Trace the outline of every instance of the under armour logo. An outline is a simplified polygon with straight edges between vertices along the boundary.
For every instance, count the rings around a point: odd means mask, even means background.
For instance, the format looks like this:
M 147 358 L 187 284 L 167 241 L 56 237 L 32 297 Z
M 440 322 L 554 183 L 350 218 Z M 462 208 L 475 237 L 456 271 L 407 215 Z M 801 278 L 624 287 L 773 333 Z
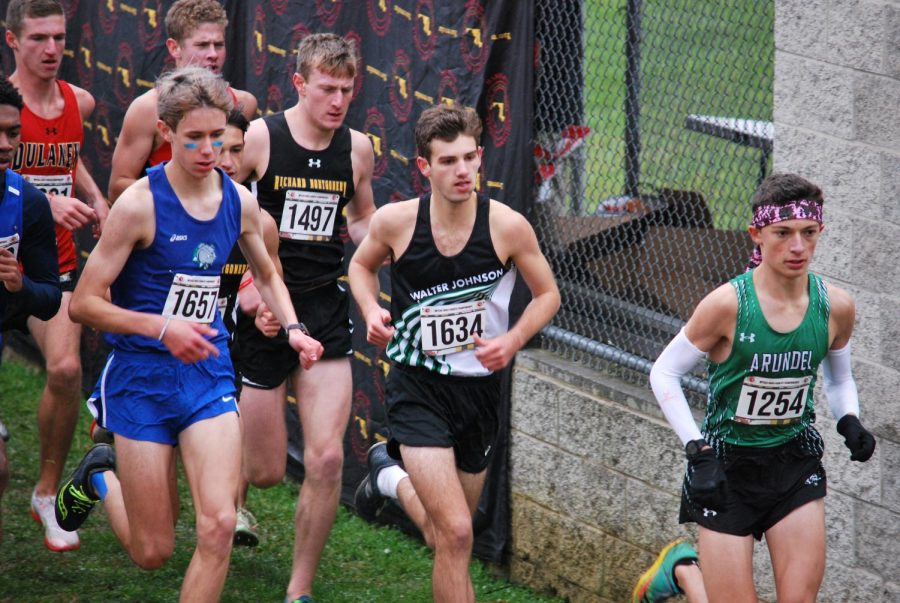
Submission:
M 739 340 L 740 342 L 749 341 L 750 343 L 754 343 L 755 339 L 755 333 L 751 333 L 748 335 L 744 334 L 746 333 L 741 332 L 739 336 Z
M 702 508 L 703 516 L 706 517 L 713 517 L 717 516 L 717 512 L 714 510 L 706 508 Z
M 46 134 L 47 135 L 57 135 L 58 133 L 57 128 L 45 128 Z
M 310 158 L 308 161 L 308 166 L 311 167 L 321 168 L 321 159 L 317 158 L 316 159 Z

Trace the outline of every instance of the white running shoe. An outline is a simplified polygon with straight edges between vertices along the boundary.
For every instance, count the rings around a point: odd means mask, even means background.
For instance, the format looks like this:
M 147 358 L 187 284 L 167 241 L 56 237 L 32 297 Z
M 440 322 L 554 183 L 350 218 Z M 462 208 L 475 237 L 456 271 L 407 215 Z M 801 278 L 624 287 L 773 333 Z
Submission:
M 235 545 L 254 547 L 258 545 L 259 539 L 257 521 L 250 511 L 243 507 L 237 507 L 237 519 L 233 541 Z
M 38 497 L 33 490 L 31 501 L 31 514 L 34 520 L 43 525 L 45 534 L 44 543 L 49 550 L 56 552 L 62 552 L 79 549 L 80 541 L 77 531 L 68 532 L 61 529 L 56 520 L 54 507 L 55 503 L 55 495 Z

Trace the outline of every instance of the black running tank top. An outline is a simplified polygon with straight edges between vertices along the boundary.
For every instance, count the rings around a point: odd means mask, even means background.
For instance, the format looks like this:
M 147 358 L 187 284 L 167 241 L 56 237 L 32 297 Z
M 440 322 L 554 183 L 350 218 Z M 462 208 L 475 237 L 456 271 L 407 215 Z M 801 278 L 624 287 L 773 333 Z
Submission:
M 511 263 L 504 265 L 497 256 L 491 237 L 489 220 L 490 198 L 478 196 L 475 222 L 469 239 L 461 252 L 451 257 L 442 255 L 434 243 L 431 229 L 430 208 L 431 195 L 420 197 L 416 225 L 408 248 L 391 266 L 391 312 L 395 332 L 386 349 L 387 356 L 399 364 L 424 368 L 443 375 L 482 376 L 491 373 L 475 358 L 472 337 L 476 332 L 483 338 L 495 337 L 507 332 L 509 324 L 509 302 L 515 280 L 515 269 Z
M 279 229 L 279 256 L 282 262 L 285 282 L 288 288 L 295 291 L 312 288 L 336 279 L 343 274 L 344 244 L 341 235 L 347 225 L 343 210 L 354 194 L 351 133 L 345 125 L 335 131 L 329 146 L 321 151 L 306 150 L 294 140 L 283 113 L 264 117 L 270 135 L 270 156 L 266 172 L 257 183 L 257 196 L 260 206 L 272 215 Z

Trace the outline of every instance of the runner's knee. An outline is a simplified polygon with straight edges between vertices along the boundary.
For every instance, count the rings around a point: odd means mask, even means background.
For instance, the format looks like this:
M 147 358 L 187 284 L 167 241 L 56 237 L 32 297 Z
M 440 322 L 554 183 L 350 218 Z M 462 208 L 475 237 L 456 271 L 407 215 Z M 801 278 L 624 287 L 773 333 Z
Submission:
M 196 528 L 197 534 L 197 547 L 205 552 L 223 556 L 227 556 L 230 549 L 230 544 L 232 540 L 236 523 L 236 509 L 232 506 L 226 506 L 217 511 L 209 513 L 202 513 L 198 515 Z
M 335 442 L 315 451 L 308 449 L 304 451 L 304 467 L 306 472 L 306 476 L 318 481 L 331 481 L 335 482 L 340 481 L 343 464 L 343 450 L 341 442 Z
M 141 543 L 135 543 L 130 552 L 133 561 L 141 568 L 147 570 L 153 570 L 162 567 L 165 563 L 172 555 L 174 551 L 174 539 L 155 539 L 150 541 Z
M 47 365 L 47 383 L 50 388 L 69 389 L 80 387 L 81 381 L 82 371 L 80 359 L 77 355 L 70 355 L 57 360 Z

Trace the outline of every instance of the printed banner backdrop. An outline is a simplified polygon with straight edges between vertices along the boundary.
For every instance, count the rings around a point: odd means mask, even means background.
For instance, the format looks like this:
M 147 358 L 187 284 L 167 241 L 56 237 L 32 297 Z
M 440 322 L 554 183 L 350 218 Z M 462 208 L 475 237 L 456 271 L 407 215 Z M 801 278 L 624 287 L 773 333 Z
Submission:
M 355 41 L 361 51 L 356 86 L 347 124 L 369 136 L 375 152 L 374 192 L 377 205 L 421 195 L 428 185 L 415 166 L 413 127 L 421 111 L 436 103 L 451 103 L 476 109 L 484 120 L 484 158 L 478 189 L 526 214 L 530 208 L 534 27 L 533 0 L 470 0 L 455 2 L 420 0 L 224 0 L 229 19 L 225 76 L 234 86 L 256 94 L 262 114 L 292 107 L 297 98 L 289 77 L 294 72 L 296 43 L 310 32 L 332 31 Z M 133 99 L 152 88 L 156 75 L 173 64 L 165 47 L 164 15 L 172 0 L 63 0 L 68 21 L 67 50 L 60 77 L 92 92 L 98 104 L 90 120 L 86 124 L 82 159 L 104 191 L 107 185 L 112 154 L 125 110 Z M 384 378 L 390 368 L 381 352 L 366 344 L 364 325 L 355 314 L 353 370 L 355 392 L 346 442 L 343 500 L 352 504 L 353 492 L 364 471 L 366 449 L 384 434 Z M 476 555 L 496 561 L 501 558 L 508 531 L 506 424 L 476 520 Z M 88 332 L 84 344 L 86 387 L 92 386 L 107 353 L 96 333 Z M 11 51 L 3 44 L 2 69 L 8 75 L 14 68 Z M 85 256 L 93 241 L 82 232 L 78 238 Z M 386 518 L 403 523 L 402 513 L 387 509 Z M 292 441 L 292 456 L 299 457 L 299 441 Z M 301 472 L 300 458 L 293 458 L 292 469 Z M 502 416 L 508 418 L 508 387 Z M 0 0 L 0 14 L 5 15 L 7 1 Z M 390 294 L 383 278 L 385 305 Z M 288 408 L 294 422 L 296 409 Z M 516 295 L 520 306 L 524 295 Z

